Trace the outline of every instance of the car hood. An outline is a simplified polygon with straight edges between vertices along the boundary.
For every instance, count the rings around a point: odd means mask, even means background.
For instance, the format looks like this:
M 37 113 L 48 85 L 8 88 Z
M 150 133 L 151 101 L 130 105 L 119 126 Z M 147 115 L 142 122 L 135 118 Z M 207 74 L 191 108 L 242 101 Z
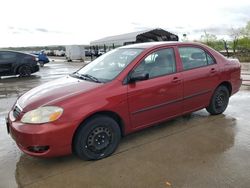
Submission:
M 70 76 L 66 76 L 68 77 L 61 78 L 41 85 L 37 87 L 32 89 L 21 96 L 18 100 L 18 104 L 23 110 L 25 112 L 32 110 L 41 106 L 48 105 L 55 103 L 55 102 L 74 95 L 86 92 L 102 85 L 102 83 L 98 83 L 82 80 L 77 79 Z

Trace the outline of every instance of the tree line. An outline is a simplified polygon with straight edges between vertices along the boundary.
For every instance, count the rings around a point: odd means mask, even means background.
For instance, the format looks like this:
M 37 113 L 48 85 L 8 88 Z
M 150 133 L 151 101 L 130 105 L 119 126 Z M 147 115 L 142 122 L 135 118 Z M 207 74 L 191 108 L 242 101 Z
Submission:
M 231 28 L 228 32 L 229 40 L 223 39 L 217 39 L 217 35 L 211 34 L 205 31 L 198 42 L 200 42 L 205 44 L 221 52 L 226 56 L 231 57 L 235 57 L 242 61 L 246 62 L 250 62 L 250 21 L 248 21 L 245 27 L 239 28 Z

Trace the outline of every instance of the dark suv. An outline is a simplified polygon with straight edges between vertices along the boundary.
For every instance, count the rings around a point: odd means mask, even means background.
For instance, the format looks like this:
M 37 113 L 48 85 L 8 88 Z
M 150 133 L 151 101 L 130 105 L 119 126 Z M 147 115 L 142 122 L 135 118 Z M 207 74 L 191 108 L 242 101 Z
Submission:
M 35 55 L 28 54 L 20 52 L 0 50 L 0 76 L 19 75 L 21 76 L 19 77 L 29 76 L 33 73 L 39 71 L 39 67 L 37 61 L 38 60 Z

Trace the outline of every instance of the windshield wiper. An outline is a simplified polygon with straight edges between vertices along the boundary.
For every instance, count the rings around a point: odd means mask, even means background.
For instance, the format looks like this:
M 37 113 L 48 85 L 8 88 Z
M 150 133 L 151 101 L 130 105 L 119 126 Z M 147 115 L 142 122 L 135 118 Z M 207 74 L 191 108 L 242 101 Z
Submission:
M 91 75 L 87 74 L 81 74 L 81 76 L 85 77 L 95 82 L 100 83 L 102 82 L 97 78 Z
M 70 74 L 70 76 L 80 78 L 84 80 L 86 80 L 86 77 L 83 76 L 77 72 L 73 72 L 75 73 Z
M 91 75 L 87 74 L 81 74 L 77 72 L 75 72 L 72 74 L 71 75 L 79 78 L 85 80 L 90 80 L 98 83 L 102 83 L 99 79 Z

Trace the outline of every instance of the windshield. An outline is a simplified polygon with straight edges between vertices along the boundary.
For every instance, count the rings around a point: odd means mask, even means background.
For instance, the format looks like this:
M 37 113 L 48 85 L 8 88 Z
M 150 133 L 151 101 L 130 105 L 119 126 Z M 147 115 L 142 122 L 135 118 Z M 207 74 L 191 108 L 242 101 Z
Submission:
M 101 82 L 107 82 L 112 80 L 127 67 L 127 65 L 131 63 L 143 50 L 144 49 L 137 49 L 122 48 L 118 49 L 115 49 L 101 56 L 93 61 L 92 62 L 76 72 L 75 75 L 78 75 L 79 78 L 80 76 L 89 78 L 88 80 L 92 81 Z

